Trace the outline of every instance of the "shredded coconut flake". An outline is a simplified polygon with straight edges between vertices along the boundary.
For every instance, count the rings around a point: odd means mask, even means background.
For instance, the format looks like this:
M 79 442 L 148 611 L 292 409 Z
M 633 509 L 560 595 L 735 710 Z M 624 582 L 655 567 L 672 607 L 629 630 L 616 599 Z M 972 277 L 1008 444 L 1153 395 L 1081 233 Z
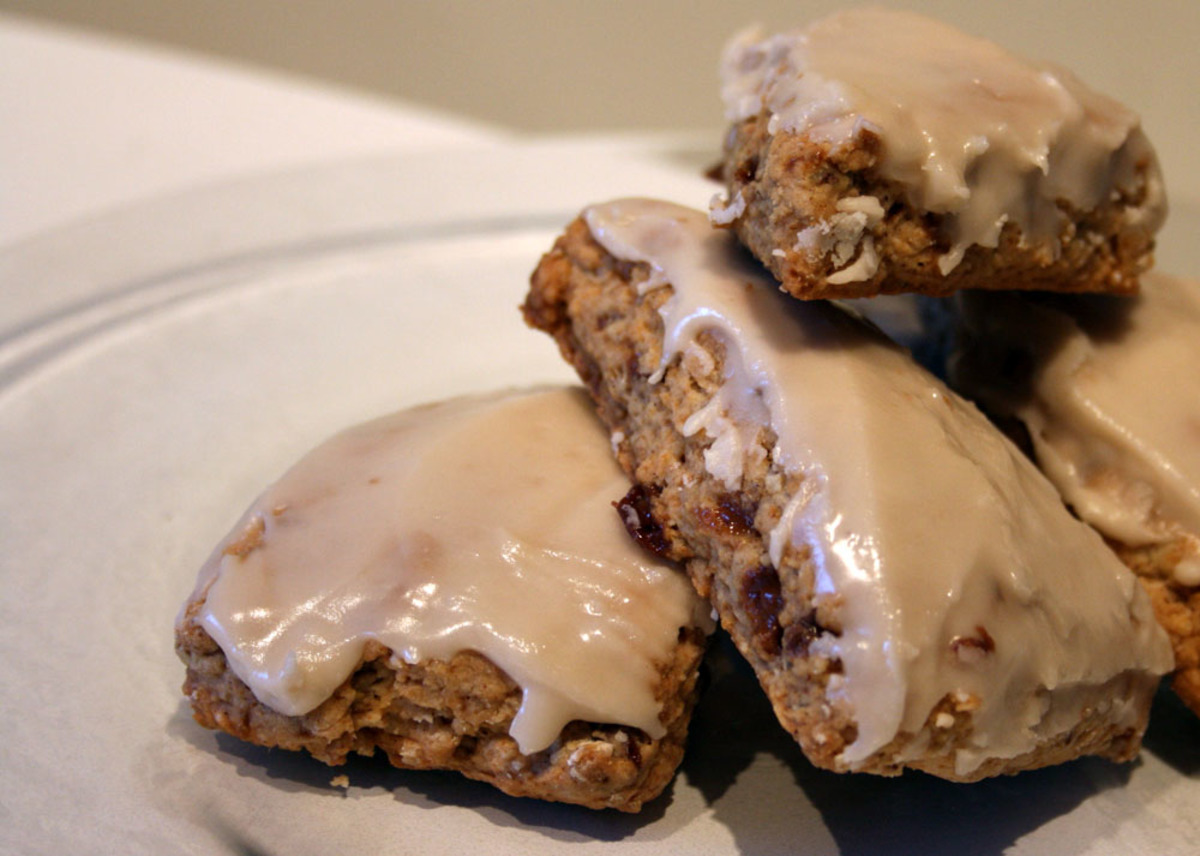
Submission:
M 727 226 L 741 216 L 746 211 L 746 202 L 740 190 L 739 190 L 731 202 L 726 193 L 716 193 L 709 202 L 709 218 L 711 223 L 716 226 Z

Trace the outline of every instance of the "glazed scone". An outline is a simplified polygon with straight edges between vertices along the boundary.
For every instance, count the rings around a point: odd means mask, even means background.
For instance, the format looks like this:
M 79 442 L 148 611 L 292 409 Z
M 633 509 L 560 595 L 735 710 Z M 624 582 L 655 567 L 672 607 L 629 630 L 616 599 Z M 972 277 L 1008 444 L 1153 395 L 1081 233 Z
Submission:
M 1165 193 L 1155 155 L 1132 111 L 1088 88 L 1065 70 L 1020 60 L 992 44 L 909 12 L 871 8 L 839 12 L 804 29 L 767 37 L 755 31 L 734 38 L 722 57 L 722 91 L 729 127 L 721 170 L 726 192 L 712 201 L 712 223 L 730 227 L 792 295 L 802 298 L 854 297 L 903 292 L 943 295 L 964 288 L 1136 292 L 1139 275 L 1151 265 L 1155 234 L 1166 216 Z
M 951 364 L 953 383 L 1000 419 L 1016 419 L 1025 429 L 1031 453 L 1077 515 L 1100 531 L 1149 589 L 1159 620 L 1172 636 L 1178 668 L 1173 686 L 1189 706 L 1200 715 L 1200 369 L 1200 282 L 1151 272 L 1144 279 L 1141 294 L 1135 298 L 1069 297 L 975 294 L 961 299 L 961 335 Z
M 619 459 L 636 484 L 623 505 L 631 533 L 684 566 L 756 672 L 780 720 L 815 764 L 832 770 L 895 774 L 908 766 L 961 782 L 1049 764 L 1089 753 L 1125 760 L 1136 754 L 1158 678 L 1171 667 L 1170 647 L 1137 581 L 1091 529 L 1069 515 L 1052 486 L 982 415 L 914 364 L 906 353 L 832 303 L 791 301 L 701 212 L 645 199 L 591 206 L 560 238 L 533 274 L 524 312 L 528 323 L 550 333 L 593 393 Z
M 667 786 L 682 756 L 711 611 L 680 572 L 631 543 L 612 504 L 629 489 L 582 389 L 553 389 L 464 399 L 396 414 L 341 433 L 309 454 L 258 499 L 206 563 L 176 625 L 176 648 L 188 671 L 184 688 L 198 722 L 256 744 L 306 750 L 328 764 L 342 764 L 348 754 L 382 750 L 397 767 L 452 769 L 518 795 L 635 812 Z

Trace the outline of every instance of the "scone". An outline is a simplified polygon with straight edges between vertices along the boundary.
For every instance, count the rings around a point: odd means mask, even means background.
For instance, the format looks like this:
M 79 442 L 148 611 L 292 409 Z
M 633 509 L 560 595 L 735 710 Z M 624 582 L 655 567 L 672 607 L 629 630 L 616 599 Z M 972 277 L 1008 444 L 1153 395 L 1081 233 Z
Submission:
M 328 764 L 342 764 L 348 754 L 383 751 L 398 768 L 447 768 L 490 783 L 510 794 L 632 811 L 662 792 L 681 760 L 710 613 L 682 572 L 631 544 L 612 504 L 629 489 L 582 389 L 556 389 L 458 400 L 401 413 L 343 432 L 310 453 L 259 498 L 207 562 L 176 624 L 177 652 L 188 668 L 184 687 L 198 722 L 256 744 L 305 750 Z
M 684 565 L 760 678 L 780 721 L 816 765 L 835 770 L 895 774 L 907 766 L 962 782 L 1054 763 L 1088 753 L 1124 760 L 1136 754 L 1158 678 L 1171 667 L 1171 649 L 1137 581 L 1090 528 L 1070 517 L 1052 486 L 977 410 L 949 391 L 874 330 L 831 303 L 793 301 L 700 212 L 649 200 L 624 200 L 587 208 L 535 270 L 524 308 L 528 323 L 551 334 L 592 392 L 620 462 L 636 483 L 622 507 L 634 537 Z
M 1147 586 L 1160 621 L 1172 636 L 1178 668 L 1173 685 L 1185 702 L 1200 715 L 1200 368 L 1200 282 L 1154 273 L 1145 276 L 1141 294 L 1136 298 L 1064 297 L 976 294 L 961 300 L 962 334 L 950 368 L 954 384 L 1001 420 L 1017 420 L 1025 431 L 1031 453 L 1077 515 L 1098 529 Z
M 964 288 L 1136 292 L 1139 275 L 1151 265 L 1154 236 L 1166 214 L 1165 194 L 1156 158 L 1133 112 L 1088 88 L 1065 70 L 1018 59 L 992 44 L 909 12 L 871 8 L 840 12 L 803 29 L 768 37 L 749 31 L 731 42 L 722 59 L 723 100 L 730 125 L 720 170 L 727 191 L 712 204 L 713 224 L 729 226 L 792 295 L 802 298 L 853 297 L 902 292 L 942 295 Z

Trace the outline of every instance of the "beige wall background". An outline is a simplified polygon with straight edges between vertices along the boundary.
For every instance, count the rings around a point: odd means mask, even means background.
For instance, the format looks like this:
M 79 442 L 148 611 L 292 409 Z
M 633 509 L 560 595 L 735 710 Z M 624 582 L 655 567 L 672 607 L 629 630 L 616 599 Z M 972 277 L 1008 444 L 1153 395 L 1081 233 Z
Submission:
M 714 66 L 722 44 L 736 30 L 757 21 L 772 29 L 796 26 L 845 4 L 821 0 L 760 0 L 756 2 L 657 0 L 494 0 L 490 2 L 416 2 L 412 0 L 190 0 L 0 0 L 0 11 L 223 59 L 279 73 L 297 75 L 384 98 L 402 98 L 523 131 L 713 130 L 722 124 Z M 1157 144 L 1174 189 L 1200 190 L 1200 163 L 1193 154 L 1200 113 L 1200 5 L 1196 0 L 958 2 L 951 0 L 915 0 L 897 5 L 930 13 L 1027 55 L 1053 59 L 1071 67 L 1087 81 L 1138 109 Z

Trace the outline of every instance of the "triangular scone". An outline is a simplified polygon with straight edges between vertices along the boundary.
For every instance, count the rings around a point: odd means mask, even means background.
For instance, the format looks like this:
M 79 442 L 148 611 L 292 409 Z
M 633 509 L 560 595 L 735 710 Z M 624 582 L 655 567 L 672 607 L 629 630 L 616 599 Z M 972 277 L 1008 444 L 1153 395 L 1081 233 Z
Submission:
M 399 768 L 456 770 L 512 794 L 634 812 L 665 788 L 682 758 L 710 611 L 680 572 L 631 544 L 612 505 L 628 488 L 582 390 L 558 389 L 450 402 L 396 414 L 341 433 L 313 451 L 263 494 L 211 556 L 178 620 L 175 646 L 188 671 L 184 688 L 198 722 L 259 745 L 306 750 L 328 764 L 342 764 L 349 753 L 383 752 Z
M 637 484 L 623 505 L 631 533 L 684 565 L 758 675 L 779 719 L 816 765 L 894 775 L 907 766 L 962 781 L 1060 762 L 1088 752 L 1125 760 L 1136 754 L 1157 680 L 1171 665 L 1170 647 L 1137 581 L 1091 529 L 1069 515 L 1050 484 L 982 415 L 917 366 L 903 351 L 831 303 L 793 301 L 741 253 L 731 234 L 711 229 L 705 214 L 666 203 L 626 200 L 590 207 L 567 230 L 535 271 L 524 309 L 527 322 L 550 333 L 591 390 L 621 463 Z
M 961 301 L 959 341 L 952 362 L 952 383 L 998 418 L 1019 420 L 1033 456 L 1078 516 L 1099 530 L 1146 585 L 1161 623 L 1172 637 L 1178 668 L 1172 685 L 1193 711 L 1200 715 L 1200 282 L 1151 272 L 1137 297 L 973 294 Z
M 1167 211 L 1158 163 L 1134 113 L 1088 88 L 1065 70 L 1016 58 L 992 44 L 906 11 L 869 8 L 837 13 L 804 29 L 767 37 L 749 32 L 731 42 L 722 61 L 723 95 L 730 126 L 720 171 L 727 190 L 712 205 L 713 224 L 731 227 L 789 292 L 800 298 L 856 297 L 904 291 L 941 295 L 965 288 L 1135 292 L 1139 275 L 1151 265 L 1154 236 Z

